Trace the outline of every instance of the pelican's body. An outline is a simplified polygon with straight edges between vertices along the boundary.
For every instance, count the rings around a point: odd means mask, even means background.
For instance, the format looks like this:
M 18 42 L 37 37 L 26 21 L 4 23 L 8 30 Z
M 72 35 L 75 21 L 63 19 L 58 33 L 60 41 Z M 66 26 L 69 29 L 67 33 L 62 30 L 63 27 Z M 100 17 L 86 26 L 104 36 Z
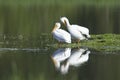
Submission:
M 70 24 L 68 19 L 65 17 L 63 17 L 60 19 L 63 24 L 66 24 L 64 25 L 68 27 L 67 28 L 70 33 L 72 37 L 72 39 L 75 39 L 79 41 L 82 40 L 89 38 L 90 38 L 89 31 L 89 29 L 88 28 L 77 25 L 72 24 L 74 25 L 72 25 Z
M 54 29 L 52 31 L 53 37 L 59 41 L 60 42 L 72 43 L 71 42 L 71 35 L 66 31 L 62 29 L 60 29 L 60 25 L 61 27 L 60 23 L 56 23 Z

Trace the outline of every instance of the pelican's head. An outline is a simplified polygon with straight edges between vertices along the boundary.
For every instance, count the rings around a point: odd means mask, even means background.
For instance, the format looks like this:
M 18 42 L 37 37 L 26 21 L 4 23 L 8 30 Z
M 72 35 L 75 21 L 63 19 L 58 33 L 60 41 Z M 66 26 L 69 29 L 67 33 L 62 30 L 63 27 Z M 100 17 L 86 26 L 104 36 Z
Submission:
M 55 27 L 60 28 L 61 24 L 58 22 L 56 22 L 55 25 Z
M 53 32 L 57 29 L 59 29 L 61 25 L 59 22 L 56 22 L 54 27 L 52 31 Z
M 69 20 L 65 17 L 61 17 L 60 20 L 66 27 L 69 23 Z

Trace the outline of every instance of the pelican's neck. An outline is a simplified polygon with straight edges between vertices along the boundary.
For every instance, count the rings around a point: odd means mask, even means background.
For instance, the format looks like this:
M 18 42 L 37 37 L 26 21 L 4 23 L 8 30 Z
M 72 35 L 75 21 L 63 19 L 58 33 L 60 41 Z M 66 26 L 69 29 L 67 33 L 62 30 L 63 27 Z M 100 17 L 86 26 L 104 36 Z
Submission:
M 69 20 L 67 19 L 65 20 L 64 21 L 66 26 L 69 27 L 70 25 Z
M 66 63 L 66 65 L 62 65 L 61 67 L 61 71 L 63 75 L 64 74 L 68 73 L 69 67 L 69 63 Z
M 70 65 L 68 61 L 65 66 L 65 69 L 68 71 Z

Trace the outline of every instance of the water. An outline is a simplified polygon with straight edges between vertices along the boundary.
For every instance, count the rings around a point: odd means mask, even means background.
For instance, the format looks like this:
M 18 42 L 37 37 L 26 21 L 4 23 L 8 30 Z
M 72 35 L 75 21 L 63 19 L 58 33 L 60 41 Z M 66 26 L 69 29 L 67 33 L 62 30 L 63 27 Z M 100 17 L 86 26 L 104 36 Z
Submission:
M 119 59 L 120 61 L 120 55 L 116 53 L 117 54 L 113 54 L 101 53 L 103 52 L 97 53 L 92 51 L 86 48 L 73 48 L 75 49 L 67 48 L 59 48 L 57 49 L 51 48 L 47 50 L 45 49 L 31 49 L 5 48 L 0 48 L 0 80 L 62 80 L 86 80 L 119 80 L 120 78 L 120 64 Z M 51 57 L 55 56 L 53 57 L 57 56 L 56 60 L 61 63 L 59 67 L 56 67 Z M 69 62 L 71 64 L 67 67 L 66 67 Z
M 77 24 L 83 26 L 84 26 L 90 29 L 90 34 L 94 34 L 113 33 L 119 34 L 120 32 L 120 5 L 119 0 L 109 0 L 111 1 L 107 2 L 104 0 L 99 1 L 97 0 L 90 1 L 84 0 L 85 1 L 79 0 L 73 0 L 69 1 L 61 0 L 62 1 L 47 0 L 41 1 L 43 0 L 36 0 L 36 2 L 33 0 L 9 0 L 3 1 L 5 0 L 0 0 L 0 80 L 120 80 L 120 57 L 119 52 L 111 52 L 113 53 L 105 52 L 97 52 L 92 49 L 87 48 L 87 47 L 67 48 L 53 47 L 51 46 L 57 43 L 52 37 L 50 33 L 55 23 L 55 22 L 59 22 L 59 19 L 61 16 L 65 16 L 69 18 L 71 24 Z M 57 59 L 53 57 L 55 57 L 56 56 L 59 55 Z M 66 28 L 62 26 L 63 29 L 67 29 Z M 108 48 L 110 47 L 108 44 Z
M 68 48 L 52 47 L 52 45 L 56 44 L 57 43 L 50 35 L 46 35 L 44 34 L 40 36 L 41 37 L 36 39 L 34 38 L 30 39 L 26 37 L 27 38 L 18 38 L 18 36 L 10 36 L 5 38 L 5 40 L 2 36 L 1 38 L 3 38 L 3 42 L 1 39 L 0 58 L 0 80 L 62 80 L 108 80 L 118 80 L 120 79 L 119 74 L 120 76 L 120 63 L 119 61 L 120 57 L 119 52 L 97 52 L 92 49 L 90 49 L 86 47 L 80 47 L 82 46 L 75 48 Z M 48 44 L 51 45 L 51 46 L 48 46 Z

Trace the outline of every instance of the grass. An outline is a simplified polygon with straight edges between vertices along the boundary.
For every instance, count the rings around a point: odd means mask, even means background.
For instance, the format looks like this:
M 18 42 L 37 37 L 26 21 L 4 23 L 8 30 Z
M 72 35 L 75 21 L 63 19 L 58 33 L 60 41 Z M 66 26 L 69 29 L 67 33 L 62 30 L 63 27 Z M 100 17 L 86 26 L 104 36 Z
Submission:
M 93 49 L 97 51 L 103 51 L 107 52 L 116 51 L 120 51 L 120 35 L 114 34 L 101 34 L 97 35 L 91 35 L 91 39 L 90 40 L 86 40 L 82 41 L 78 44 L 77 43 L 67 44 L 62 44 L 58 46 L 58 43 L 57 43 L 51 46 L 55 48 L 60 47 L 72 47 L 70 48 L 78 47 L 82 47 L 80 46 L 85 47 L 87 47 L 91 49 Z
M 39 35 L 41 36 L 35 37 L 31 37 L 33 36 L 27 37 L 23 35 L 11 35 L 13 36 L 7 35 L 0 35 L 1 39 L 0 40 L 0 47 L 3 48 L 3 47 L 6 48 L 39 48 L 46 49 L 57 48 L 64 47 L 62 48 L 68 47 L 72 48 L 81 47 L 88 47 L 90 49 L 94 49 L 92 50 L 98 51 L 113 52 L 120 51 L 120 35 L 118 34 L 105 34 L 91 35 L 91 39 L 89 40 L 84 40 L 79 43 L 80 44 L 76 43 L 66 44 L 65 43 L 61 44 L 57 43 L 59 42 L 57 41 L 54 39 L 53 39 L 51 34 L 46 34 L 47 33 L 43 34 Z

